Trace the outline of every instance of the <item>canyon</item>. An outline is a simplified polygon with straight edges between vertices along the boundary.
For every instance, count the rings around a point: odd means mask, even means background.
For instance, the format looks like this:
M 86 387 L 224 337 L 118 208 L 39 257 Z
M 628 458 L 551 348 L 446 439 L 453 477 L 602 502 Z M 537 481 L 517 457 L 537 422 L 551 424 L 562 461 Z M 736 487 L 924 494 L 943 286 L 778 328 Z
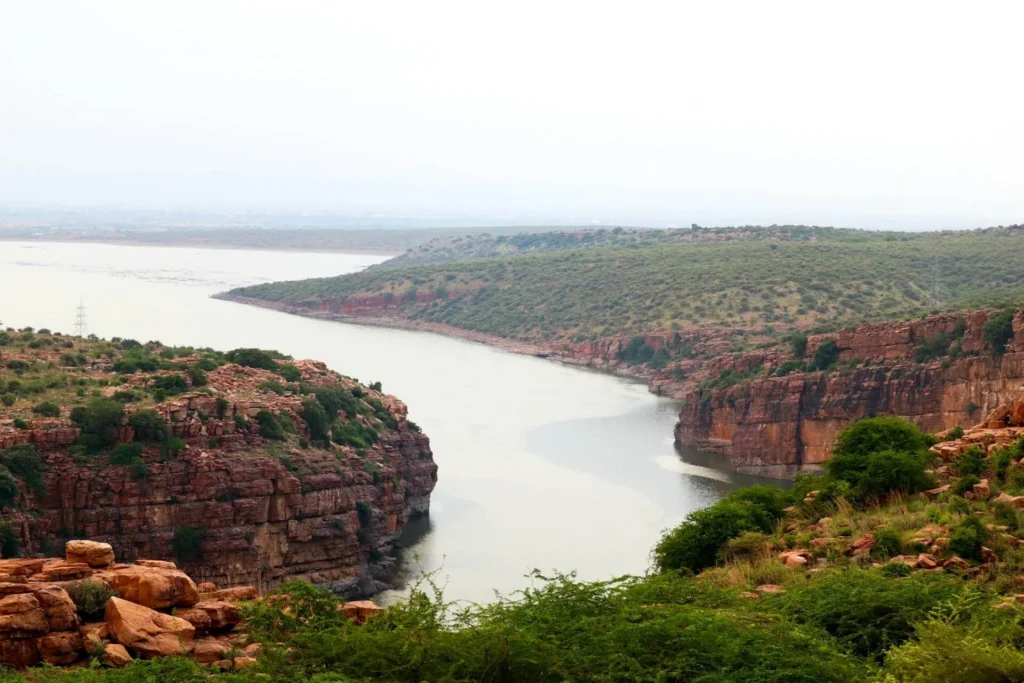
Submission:
M 619 335 L 574 342 L 527 343 L 437 323 L 401 318 L 388 313 L 397 304 L 378 297 L 350 297 L 343 301 L 322 301 L 306 306 L 225 295 L 231 300 L 310 317 L 434 332 L 467 339 L 512 351 L 590 368 L 645 382 L 653 393 L 678 399 L 683 403 L 674 435 L 678 444 L 728 456 L 737 472 L 773 478 L 791 478 L 796 472 L 821 468 L 839 431 L 856 419 L 885 414 L 908 418 L 927 431 L 942 431 L 957 425 L 972 425 L 997 405 L 1015 400 L 1024 386 L 1024 313 L 1018 312 L 1013 321 L 1013 336 L 1003 354 L 994 355 L 986 348 L 981 329 L 996 311 L 951 312 L 917 319 L 872 323 L 809 337 L 805 356 L 812 357 L 820 345 L 831 339 L 838 348 L 839 367 L 831 371 L 795 371 L 779 377 L 771 372 L 795 357 L 787 344 L 772 344 L 739 353 L 733 351 L 739 330 L 699 329 L 652 333 L 635 338 L 651 349 L 688 348 L 687 358 L 673 351 L 669 367 L 654 369 L 647 364 L 624 362 L 619 356 L 633 338 Z M 926 340 L 953 333 L 960 318 L 966 326 L 960 340 L 961 356 L 952 360 L 944 356 L 923 363 L 915 361 L 915 349 Z M 744 380 L 724 389 L 703 389 L 701 384 L 731 370 Z

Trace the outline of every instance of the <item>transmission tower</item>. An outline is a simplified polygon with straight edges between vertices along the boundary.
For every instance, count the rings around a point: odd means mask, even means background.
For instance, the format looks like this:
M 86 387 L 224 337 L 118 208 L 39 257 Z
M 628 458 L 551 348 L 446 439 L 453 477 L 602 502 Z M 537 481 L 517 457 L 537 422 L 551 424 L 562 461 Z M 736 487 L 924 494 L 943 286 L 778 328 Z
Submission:
M 79 337 L 85 337 L 87 329 L 85 308 L 81 298 L 76 312 L 75 335 Z

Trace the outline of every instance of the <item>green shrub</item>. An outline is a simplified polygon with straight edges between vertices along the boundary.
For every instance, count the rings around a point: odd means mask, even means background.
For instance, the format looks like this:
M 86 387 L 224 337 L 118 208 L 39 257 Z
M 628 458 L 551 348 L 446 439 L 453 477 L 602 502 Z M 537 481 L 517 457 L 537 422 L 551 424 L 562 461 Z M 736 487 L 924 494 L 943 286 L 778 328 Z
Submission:
M 179 437 L 171 437 L 161 444 L 161 453 L 164 458 L 175 457 L 182 451 L 187 449 L 187 443 Z
M 10 523 L 5 520 L 0 521 L 0 557 L 5 558 L 16 558 L 20 556 L 21 539 L 18 533 Z
M 60 406 L 52 402 L 41 402 L 32 408 L 33 413 L 46 417 L 59 417 L 61 413 Z
M 913 635 L 914 624 L 927 617 L 933 608 L 950 600 L 963 589 L 960 580 L 953 576 L 917 573 L 895 582 L 883 574 L 872 570 L 850 569 L 819 575 L 805 586 L 774 598 L 771 607 L 787 614 L 799 623 L 805 623 L 823 629 L 859 657 L 881 658 L 888 648 L 903 643 Z
M 866 468 L 857 484 L 858 491 L 864 495 L 882 496 L 894 492 L 914 493 L 932 488 L 936 482 L 926 473 L 927 465 L 924 453 L 912 453 L 892 451 L 880 451 L 867 455 L 866 460 Z
M 188 369 L 189 382 L 193 388 L 205 386 L 208 381 L 205 373 L 199 365 L 191 365 Z
M 5 467 L 0 467 L 0 507 L 14 507 L 19 491 L 15 479 L 10 471 Z
M 832 367 L 839 359 L 840 352 L 838 346 L 834 340 L 829 339 L 822 342 L 818 347 L 815 352 L 813 363 L 814 368 L 818 370 L 826 370 Z
M 372 523 L 373 511 L 371 505 L 365 501 L 358 501 L 356 507 L 357 515 L 361 526 L 368 527 Z
M 330 421 L 327 413 L 319 402 L 313 399 L 307 398 L 302 403 L 303 407 L 300 416 L 309 428 L 311 437 L 314 441 L 321 442 L 329 440 L 329 425 Z
M 956 440 L 962 438 L 965 432 L 963 428 L 959 424 L 946 433 L 946 440 Z
M 976 515 L 969 515 L 962 520 L 952 531 L 950 535 L 949 548 L 950 552 L 962 558 L 970 560 L 981 561 L 982 547 L 988 537 L 988 530 L 983 522 Z
M 830 460 L 826 462 L 826 470 L 832 478 L 846 482 L 866 495 L 880 495 L 893 491 L 915 492 L 930 487 L 933 482 L 925 472 L 927 465 L 927 450 L 932 441 L 917 426 L 903 419 L 887 416 L 862 419 L 852 424 L 839 434 Z
M 156 390 L 162 390 L 168 395 L 173 395 L 181 393 L 187 390 L 189 386 L 184 377 L 180 374 L 169 374 L 155 377 L 152 382 L 152 387 Z
M 902 538 L 899 532 L 890 528 L 884 528 L 874 532 L 875 541 L 872 550 L 872 556 L 879 561 L 888 559 L 898 555 L 902 554 L 903 546 Z
M 994 316 L 984 324 L 982 332 L 985 340 L 991 350 L 997 354 L 1004 354 L 1008 343 L 1013 338 L 1013 323 L 1014 311 L 1004 311 Z
M 911 575 L 913 571 L 910 566 L 903 562 L 899 561 L 886 563 L 880 570 L 883 575 L 889 578 L 903 578 Z
M 2 402 L 4 406 L 8 407 L 13 406 L 17 399 L 15 395 L 11 393 L 4 393 L 0 398 L 0 402 Z
M 974 485 L 980 483 L 980 479 L 974 475 L 968 475 L 960 478 L 953 486 L 952 491 L 955 495 L 962 496 L 968 491 L 970 491 Z
M 795 358 L 802 359 L 806 354 L 808 339 L 807 335 L 801 332 L 794 332 L 790 337 L 790 342 L 793 354 Z
M 129 443 L 125 444 L 120 444 L 114 447 L 109 457 L 109 462 L 111 465 L 124 466 L 128 466 L 140 459 L 144 449 L 143 445 L 138 443 Z
M 106 582 L 89 579 L 73 581 L 64 588 L 74 603 L 80 616 L 89 621 L 103 620 L 106 605 L 109 599 L 117 596 L 117 591 L 110 587 Z
M 14 418 L 12 423 L 15 428 L 25 430 L 29 429 L 29 425 L 28 422 L 21 418 Z
M 978 445 L 972 445 L 957 459 L 952 464 L 952 469 L 958 476 L 979 475 L 985 470 L 986 464 L 986 454 Z
M 281 354 L 274 351 L 269 351 L 253 348 L 239 348 L 226 353 L 225 357 L 229 362 L 244 366 L 264 369 L 273 371 L 277 369 L 277 362 L 274 358 L 282 358 Z
M 43 463 L 34 446 L 30 444 L 20 444 L 4 450 L 0 450 L 0 464 L 10 473 L 24 481 L 27 487 L 41 496 L 45 494 L 44 474 L 45 470 Z
M 266 410 L 261 410 L 256 416 L 256 420 L 259 425 L 259 433 L 263 438 L 280 441 L 285 439 L 284 431 L 274 414 Z
M 150 409 L 140 410 L 132 414 L 129 419 L 129 425 L 133 428 L 135 439 L 146 442 L 158 442 L 166 439 L 168 432 L 166 423 L 160 415 L 154 410 Z
M 180 527 L 175 529 L 172 541 L 172 547 L 175 557 L 184 562 L 198 562 L 203 558 L 202 544 L 207 535 L 207 530 L 203 528 L 191 527 Z
M 688 571 L 696 573 L 715 565 L 722 549 L 729 540 L 749 531 L 771 531 L 757 525 L 756 518 L 765 516 L 763 511 L 759 511 L 753 503 L 733 501 L 726 499 L 707 508 L 690 513 L 683 523 L 665 534 L 654 549 L 654 561 L 660 571 Z
M 293 364 L 284 363 L 279 365 L 276 371 L 282 377 L 289 382 L 300 382 L 302 379 L 301 372 Z
M 91 401 L 87 406 L 77 408 L 71 412 L 71 419 L 81 428 L 82 432 L 77 442 L 91 452 L 98 452 L 115 445 L 116 432 L 121 427 L 124 410 L 123 405 L 117 402 L 105 399 L 98 398 Z

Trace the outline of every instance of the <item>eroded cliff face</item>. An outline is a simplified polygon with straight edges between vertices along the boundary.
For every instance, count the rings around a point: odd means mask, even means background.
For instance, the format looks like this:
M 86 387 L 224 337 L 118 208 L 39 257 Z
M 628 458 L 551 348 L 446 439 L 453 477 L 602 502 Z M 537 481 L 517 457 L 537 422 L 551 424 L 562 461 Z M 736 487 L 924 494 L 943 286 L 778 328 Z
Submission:
M 912 362 L 915 348 L 925 339 L 953 331 L 958 314 L 934 316 L 918 321 L 866 325 L 834 334 L 811 337 L 808 346 L 808 356 L 826 339 L 835 339 L 842 360 L 870 361 L 871 365 L 832 372 L 793 373 L 784 377 L 760 377 L 723 390 L 701 392 L 697 387 L 662 384 L 661 389 L 671 391 L 685 401 L 674 434 L 679 443 L 727 454 L 739 471 L 774 477 L 787 477 L 802 469 L 816 468 L 827 459 L 838 432 L 854 420 L 875 415 L 890 414 L 908 418 L 930 432 L 976 423 L 994 407 L 1015 401 L 1024 389 L 1024 315 L 1018 313 L 1014 320 L 1014 335 L 1001 357 L 985 352 L 981 329 L 992 313 L 984 312 L 964 316 L 967 326 L 962 341 L 963 352 L 980 354 L 953 359 L 938 359 L 925 364 Z M 744 363 L 742 356 L 733 363 Z
M 187 446 L 170 454 L 165 443 L 139 442 L 130 422 L 135 407 L 129 405 L 115 439 L 121 443 L 143 443 L 142 465 L 112 465 L 106 453 L 90 454 L 75 445 L 82 431 L 62 417 L 31 419 L 20 429 L 0 420 L 0 449 L 29 444 L 45 468 L 41 489 L 19 479 L 17 501 L 2 514 L 20 535 L 22 555 L 49 554 L 66 538 L 84 538 L 112 544 L 118 558 L 128 562 L 136 558 L 177 560 L 201 581 L 264 586 L 299 577 L 352 597 L 380 591 L 394 561 L 391 552 L 411 517 L 426 514 L 437 476 L 428 437 L 407 420 L 406 405 L 396 398 L 342 377 L 316 361 L 295 361 L 308 395 L 269 391 L 267 385 L 285 381 L 267 370 L 228 364 L 207 373 L 204 391 L 189 391 L 152 407 L 170 432 Z M 361 424 L 376 430 L 375 442 L 361 447 L 303 441 L 311 433 L 303 418 L 303 403 L 321 387 L 347 390 L 373 404 L 360 404 L 364 413 L 342 416 L 343 424 Z M 259 418 L 267 412 L 299 429 L 284 441 L 263 438 Z M 150 385 L 155 375 L 128 375 L 106 393 Z M 193 539 L 184 553 L 181 546 L 186 537 Z

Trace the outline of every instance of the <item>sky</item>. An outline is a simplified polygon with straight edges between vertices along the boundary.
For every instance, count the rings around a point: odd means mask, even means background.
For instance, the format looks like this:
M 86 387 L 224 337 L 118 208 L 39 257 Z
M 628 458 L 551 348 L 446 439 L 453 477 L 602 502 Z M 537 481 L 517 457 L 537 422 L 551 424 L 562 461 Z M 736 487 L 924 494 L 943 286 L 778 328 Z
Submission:
M 363 212 L 432 216 L 528 217 L 532 220 L 720 225 L 790 223 L 915 229 L 973 227 L 1024 222 L 1024 90 L 1021 86 L 1019 41 L 1024 5 L 1018 2 L 628 2 L 570 1 L 460 2 L 140 1 L 0 0 L 0 204 L 52 204 L 154 208 Z

